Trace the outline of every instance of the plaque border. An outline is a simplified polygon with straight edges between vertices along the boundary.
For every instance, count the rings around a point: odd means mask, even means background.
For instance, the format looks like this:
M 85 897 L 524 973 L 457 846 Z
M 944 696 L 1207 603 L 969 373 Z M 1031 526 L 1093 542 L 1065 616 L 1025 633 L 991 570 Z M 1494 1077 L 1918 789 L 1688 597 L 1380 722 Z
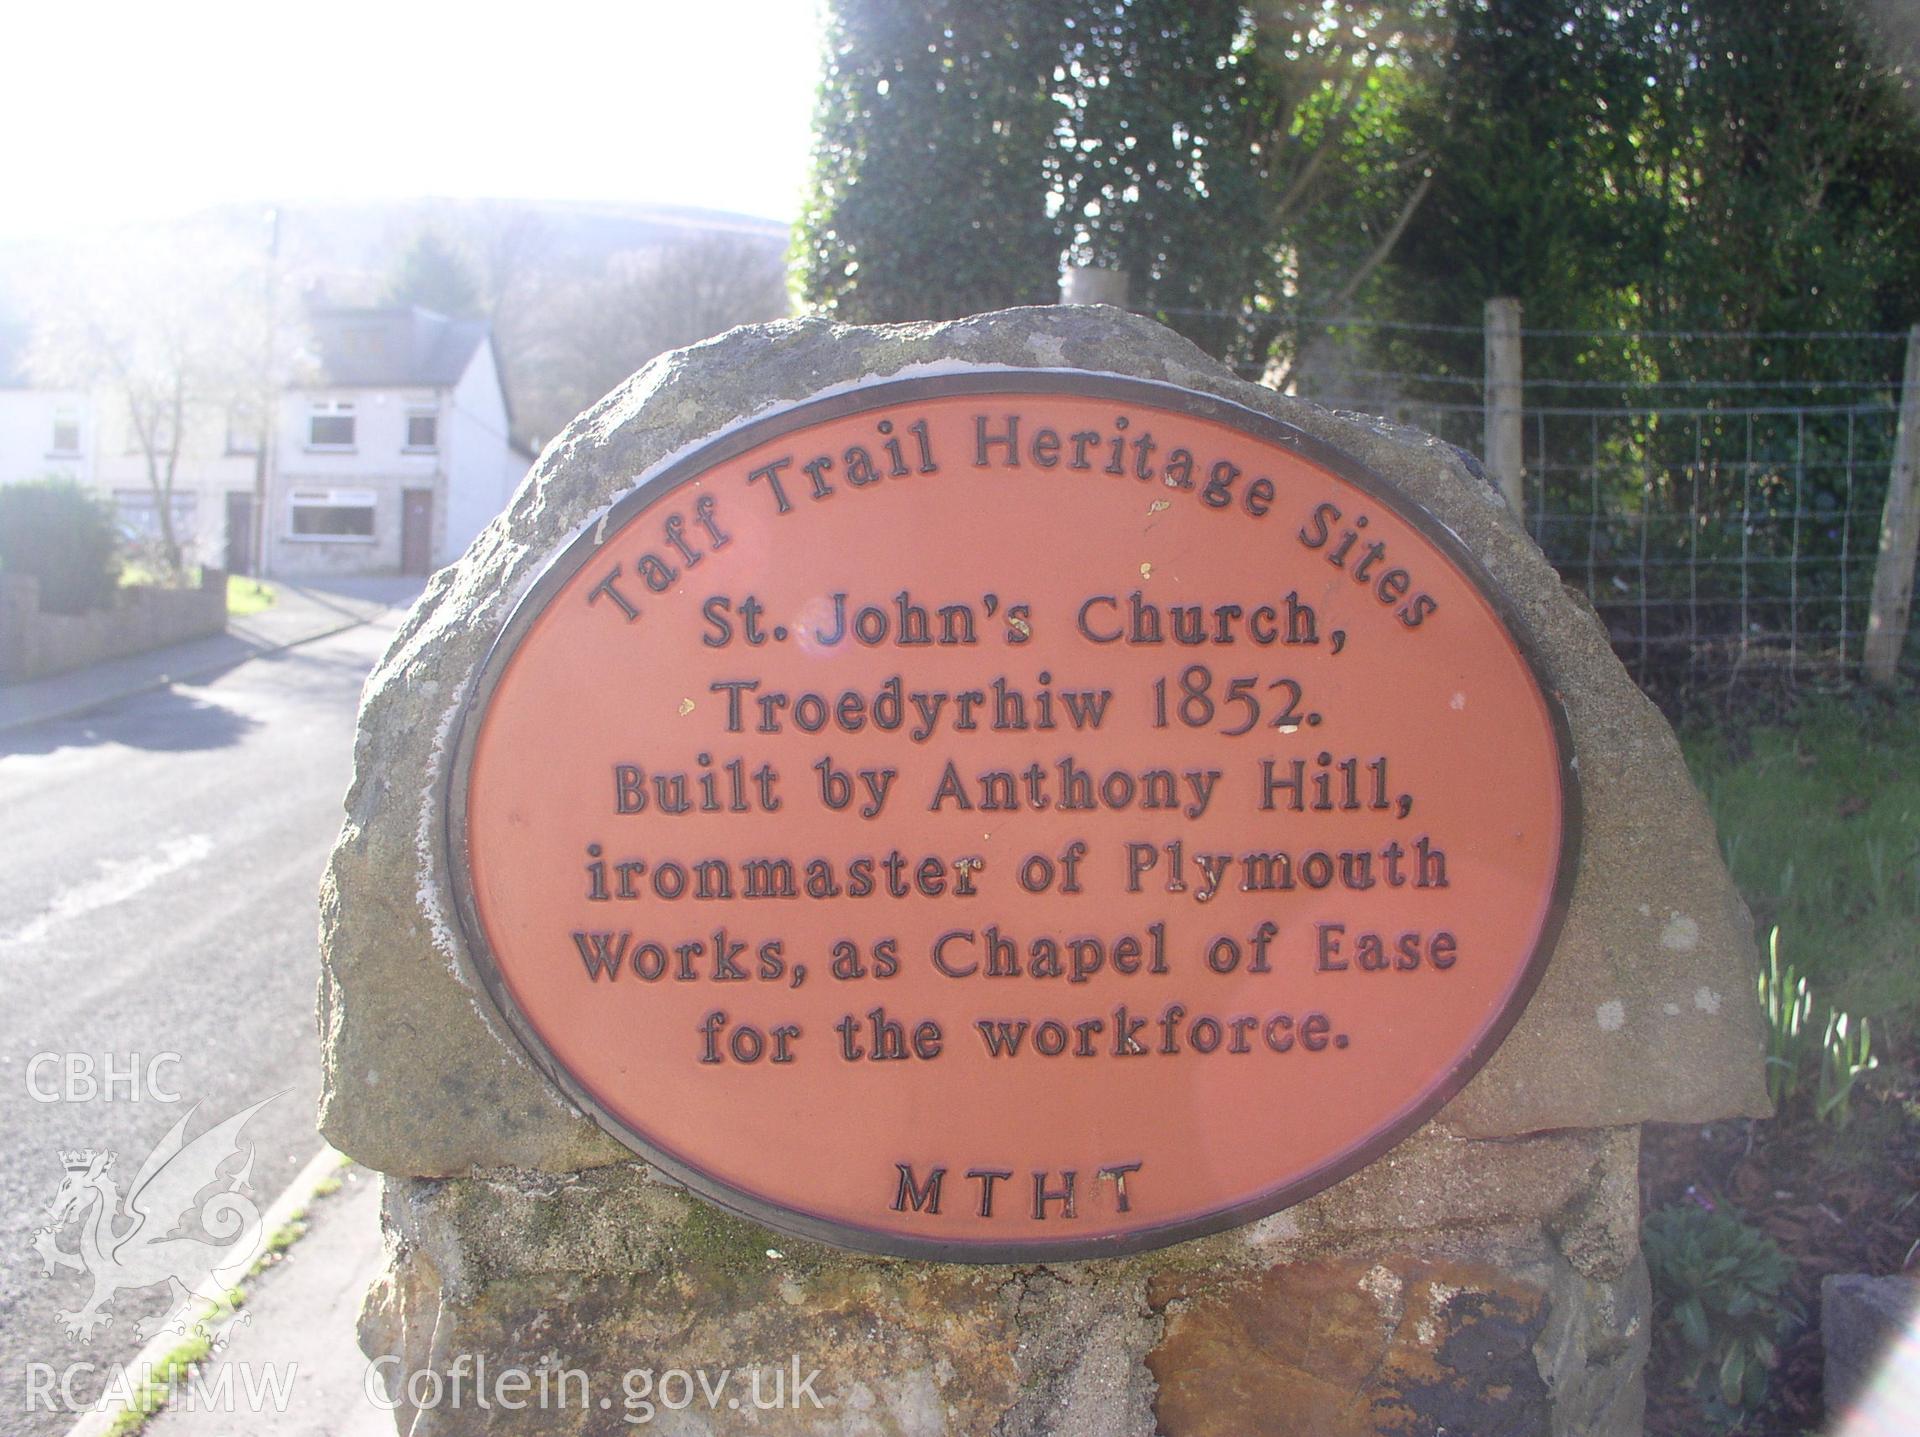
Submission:
M 514 602 L 461 699 L 446 749 L 452 757 L 435 789 L 442 798 L 447 885 L 453 892 L 462 941 L 461 968 L 485 993 L 493 1015 L 533 1065 L 603 1131 L 700 1198 L 779 1233 L 864 1253 L 932 1261 L 981 1264 L 1075 1261 L 1145 1252 L 1244 1225 L 1285 1209 L 1341 1181 L 1396 1147 L 1457 1095 L 1503 1043 L 1528 1005 L 1558 944 L 1578 873 L 1582 830 L 1581 786 L 1570 722 L 1529 627 L 1511 599 L 1461 538 L 1437 515 L 1348 452 L 1283 420 L 1224 397 L 1160 381 L 1079 369 L 970 367 L 949 372 L 873 380 L 782 406 L 675 451 L 563 542 Z M 1252 1197 L 1193 1217 L 1104 1237 L 989 1242 L 916 1237 L 821 1216 L 734 1186 L 652 1142 L 602 1105 L 590 1090 L 558 1061 L 511 999 L 474 903 L 468 862 L 467 798 L 475 740 L 486 709 L 520 642 L 560 589 L 605 546 L 596 536 L 616 530 L 679 487 L 773 438 L 823 422 L 927 399 L 995 395 L 1065 394 L 1157 408 L 1231 426 L 1326 468 L 1411 524 L 1473 583 L 1522 658 L 1547 711 L 1559 759 L 1562 817 L 1560 858 L 1541 931 L 1507 1002 L 1475 1043 L 1464 1050 L 1419 1103 L 1404 1115 L 1318 1167 Z

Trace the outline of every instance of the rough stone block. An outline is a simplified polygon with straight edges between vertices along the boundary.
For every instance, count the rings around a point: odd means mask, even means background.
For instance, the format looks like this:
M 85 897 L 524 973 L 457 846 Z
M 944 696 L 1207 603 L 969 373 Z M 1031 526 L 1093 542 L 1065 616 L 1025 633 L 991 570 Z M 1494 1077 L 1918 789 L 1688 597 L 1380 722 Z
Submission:
M 380 1170 L 430 1177 L 501 1165 L 563 1170 L 623 1159 L 626 1152 L 572 1108 L 489 1019 L 482 996 L 467 984 L 448 884 L 439 789 L 445 742 L 468 680 L 518 594 L 551 551 L 661 460 L 740 418 L 856 380 L 900 374 L 922 366 L 1080 367 L 1159 380 L 1222 396 L 1292 423 L 1369 463 L 1458 534 L 1509 594 L 1535 637 L 1570 716 L 1584 790 L 1584 839 L 1573 901 L 1553 963 L 1513 1034 L 1441 1118 L 1458 1133 L 1480 1136 L 1766 1113 L 1751 923 L 1721 861 L 1707 814 L 1668 727 L 1623 671 L 1592 612 L 1568 595 L 1536 547 L 1464 455 L 1431 437 L 1289 399 L 1238 379 L 1176 335 L 1143 319 L 1102 308 L 1011 311 L 944 324 L 850 329 L 811 319 L 746 329 L 655 361 L 579 419 L 549 448 L 509 507 L 458 564 L 436 576 L 367 685 L 346 822 L 323 889 L 323 1130 L 338 1147 Z
M 1920 1280 L 1902 1275 L 1878 1277 L 1862 1274 L 1828 1276 L 1822 1280 L 1820 1324 L 1824 1353 L 1823 1396 L 1829 1419 L 1836 1423 L 1859 1409 L 1864 1430 L 1876 1430 L 1868 1414 L 1895 1420 L 1913 1416 L 1913 1398 L 1920 1393 Z
M 1637 1124 L 1766 1113 L 1752 930 L 1669 728 L 1623 672 L 1592 612 L 1569 593 L 1468 457 L 1428 436 L 1294 401 L 1240 381 L 1166 329 L 1114 310 L 1061 308 L 1006 312 L 947 324 L 848 329 L 811 319 L 747 329 L 657 360 L 571 425 L 461 562 L 436 576 L 366 687 L 345 825 L 322 887 L 323 1131 L 348 1154 L 387 1173 L 391 1268 L 365 1309 L 362 1343 L 407 1395 L 414 1373 L 446 1374 L 457 1360 L 580 1369 L 601 1385 L 633 1369 L 817 1366 L 823 1406 L 732 1417 L 663 1410 L 656 1431 L 1075 1434 L 1316 1432 L 1632 1433 L 1639 1428 L 1649 1295 L 1638 1247 Z M 495 1020 L 454 923 L 442 797 L 449 738 L 470 680 L 513 606 L 552 553 L 657 466 L 727 426 L 832 388 L 929 369 L 1071 367 L 1178 384 L 1278 417 L 1366 463 L 1456 535 L 1508 596 L 1569 719 L 1585 805 L 1579 865 L 1560 942 L 1522 1019 L 1479 1074 L 1421 1130 L 1339 1184 L 1247 1226 L 1135 1257 L 972 1268 L 880 1259 L 784 1239 L 688 1195 L 580 1114 Z M 402 1431 L 619 1432 L 630 1392 L 597 1387 L 611 1405 L 535 1413 L 402 1405 Z

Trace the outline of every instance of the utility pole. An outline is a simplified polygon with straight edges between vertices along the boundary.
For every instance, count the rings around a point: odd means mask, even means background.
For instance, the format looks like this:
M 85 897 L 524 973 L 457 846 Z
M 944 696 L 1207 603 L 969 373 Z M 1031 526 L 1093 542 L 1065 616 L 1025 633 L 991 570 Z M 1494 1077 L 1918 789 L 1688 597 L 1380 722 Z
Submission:
M 277 434 L 276 413 L 280 393 L 276 380 L 278 262 L 282 211 L 276 205 L 267 211 L 268 237 L 262 300 L 263 337 L 258 380 L 259 425 L 254 466 L 254 491 L 252 519 L 252 568 L 255 579 L 268 575 L 268 495 L 273 449 Z

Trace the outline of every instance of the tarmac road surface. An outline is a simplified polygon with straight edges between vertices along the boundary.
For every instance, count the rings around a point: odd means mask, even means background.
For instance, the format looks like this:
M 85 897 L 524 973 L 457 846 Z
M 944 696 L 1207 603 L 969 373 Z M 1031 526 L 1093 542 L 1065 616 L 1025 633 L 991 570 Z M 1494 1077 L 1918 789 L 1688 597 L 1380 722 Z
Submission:
M 315 1019 L 317 885 L 340 822 L 360 686 L 388 639 L 387 625 L 375 622 L 247 662 L 207 682 L 138 695 L 84 715 L 0 733 L 0 1406 L 0 1430 L 38 1434 L 65 1432 L 71 1413 L 27 1410 L 28 1380 L 71 1364 L 128 1361 L 142 1345 L 135 1325 L 167 1310 L 165 1287 L 126 1293 L 109 1304 L 112 1321 L 87 1343 L 66 1335 L 58 1316 L 83 1304 L 92 1284 L 64 1267 L 49 1278 L 34 1243 L 66 1174 L 62 1153 L 109 1150 L 122 1195 L 150 1152 L 196 1103 L 187 1137 L 266 1099 L 239 1139 L 252 1149 L 252 1197 L 262 1210 L 321 1146 L 313 1125 L 320 1078 Z M 73 1394 L 90 1403 L 106 1377 L 101 1370 L 73 1381 Z M 69 1223 L 59 1243 L 72 1251 L 76 1229 Z M 222 1178 L 244 1159 L 230 1155 Z

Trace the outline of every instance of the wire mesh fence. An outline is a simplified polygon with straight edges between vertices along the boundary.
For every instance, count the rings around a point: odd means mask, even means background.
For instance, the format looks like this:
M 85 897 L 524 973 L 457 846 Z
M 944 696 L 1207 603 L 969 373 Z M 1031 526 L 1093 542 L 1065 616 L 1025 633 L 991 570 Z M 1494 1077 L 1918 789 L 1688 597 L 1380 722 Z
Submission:
M 1747 393 L 1713 402 L 1668 403 L 1658 395 L 1608 406 L 1557 403 L 1525 409 L 1525 522 L 1566 583 L 1587 595 L 1636 680 L 1666 703 L 1736 695 L 1744 688 L 1840 688 L 1858 677 L 1899 413 L 1898 396 L 1883 385 L 1853 402 L 1785 405 Z M 1486 411 L 1480 401 L 1384 398 L 1382 381 L 1416 383 L 1420 377 L 1378 374 L 1364 394 L 1306 393 L 1320 404 L 1372 413 L 1429 431 L 1475 454 L 1483 453 Z
M 1896 651 L 1899 676 L 1920 682 L 1920 634 L 1886 575 L 1900 573 L 1916 518 L 1907 513 L 1890 564 L 1881 565 L 1881 534 L 1901 439 L 1901 406 L 1920 430 L 1920 330 L 1741 330 L 1520 328 L 1517 301 L 1492 300 L 1480 326 L 1325 315 L 1291 320 L 1292 360 L 1254 375 L 1319 403 L 1417 427 L 1492 461 L 1494 404 L 1521 404 L 1522 433 L 1502 426 L 1507 463 L 1521 468 L 1525 523 L 1568 585 L 1586 594 L 1635 679 L 1669 707 L 1851 685 L 1868 669 L 1881 682 Z M 1238 323 L 1251 333 L 1273 314 L 1140 305 L 1175 326 L 1194 317 Z M 1920 438 L 1907 437 L 1907 462 L 1920 467 Z M 1867 642 L 1880 578 L 1879 630 Z

